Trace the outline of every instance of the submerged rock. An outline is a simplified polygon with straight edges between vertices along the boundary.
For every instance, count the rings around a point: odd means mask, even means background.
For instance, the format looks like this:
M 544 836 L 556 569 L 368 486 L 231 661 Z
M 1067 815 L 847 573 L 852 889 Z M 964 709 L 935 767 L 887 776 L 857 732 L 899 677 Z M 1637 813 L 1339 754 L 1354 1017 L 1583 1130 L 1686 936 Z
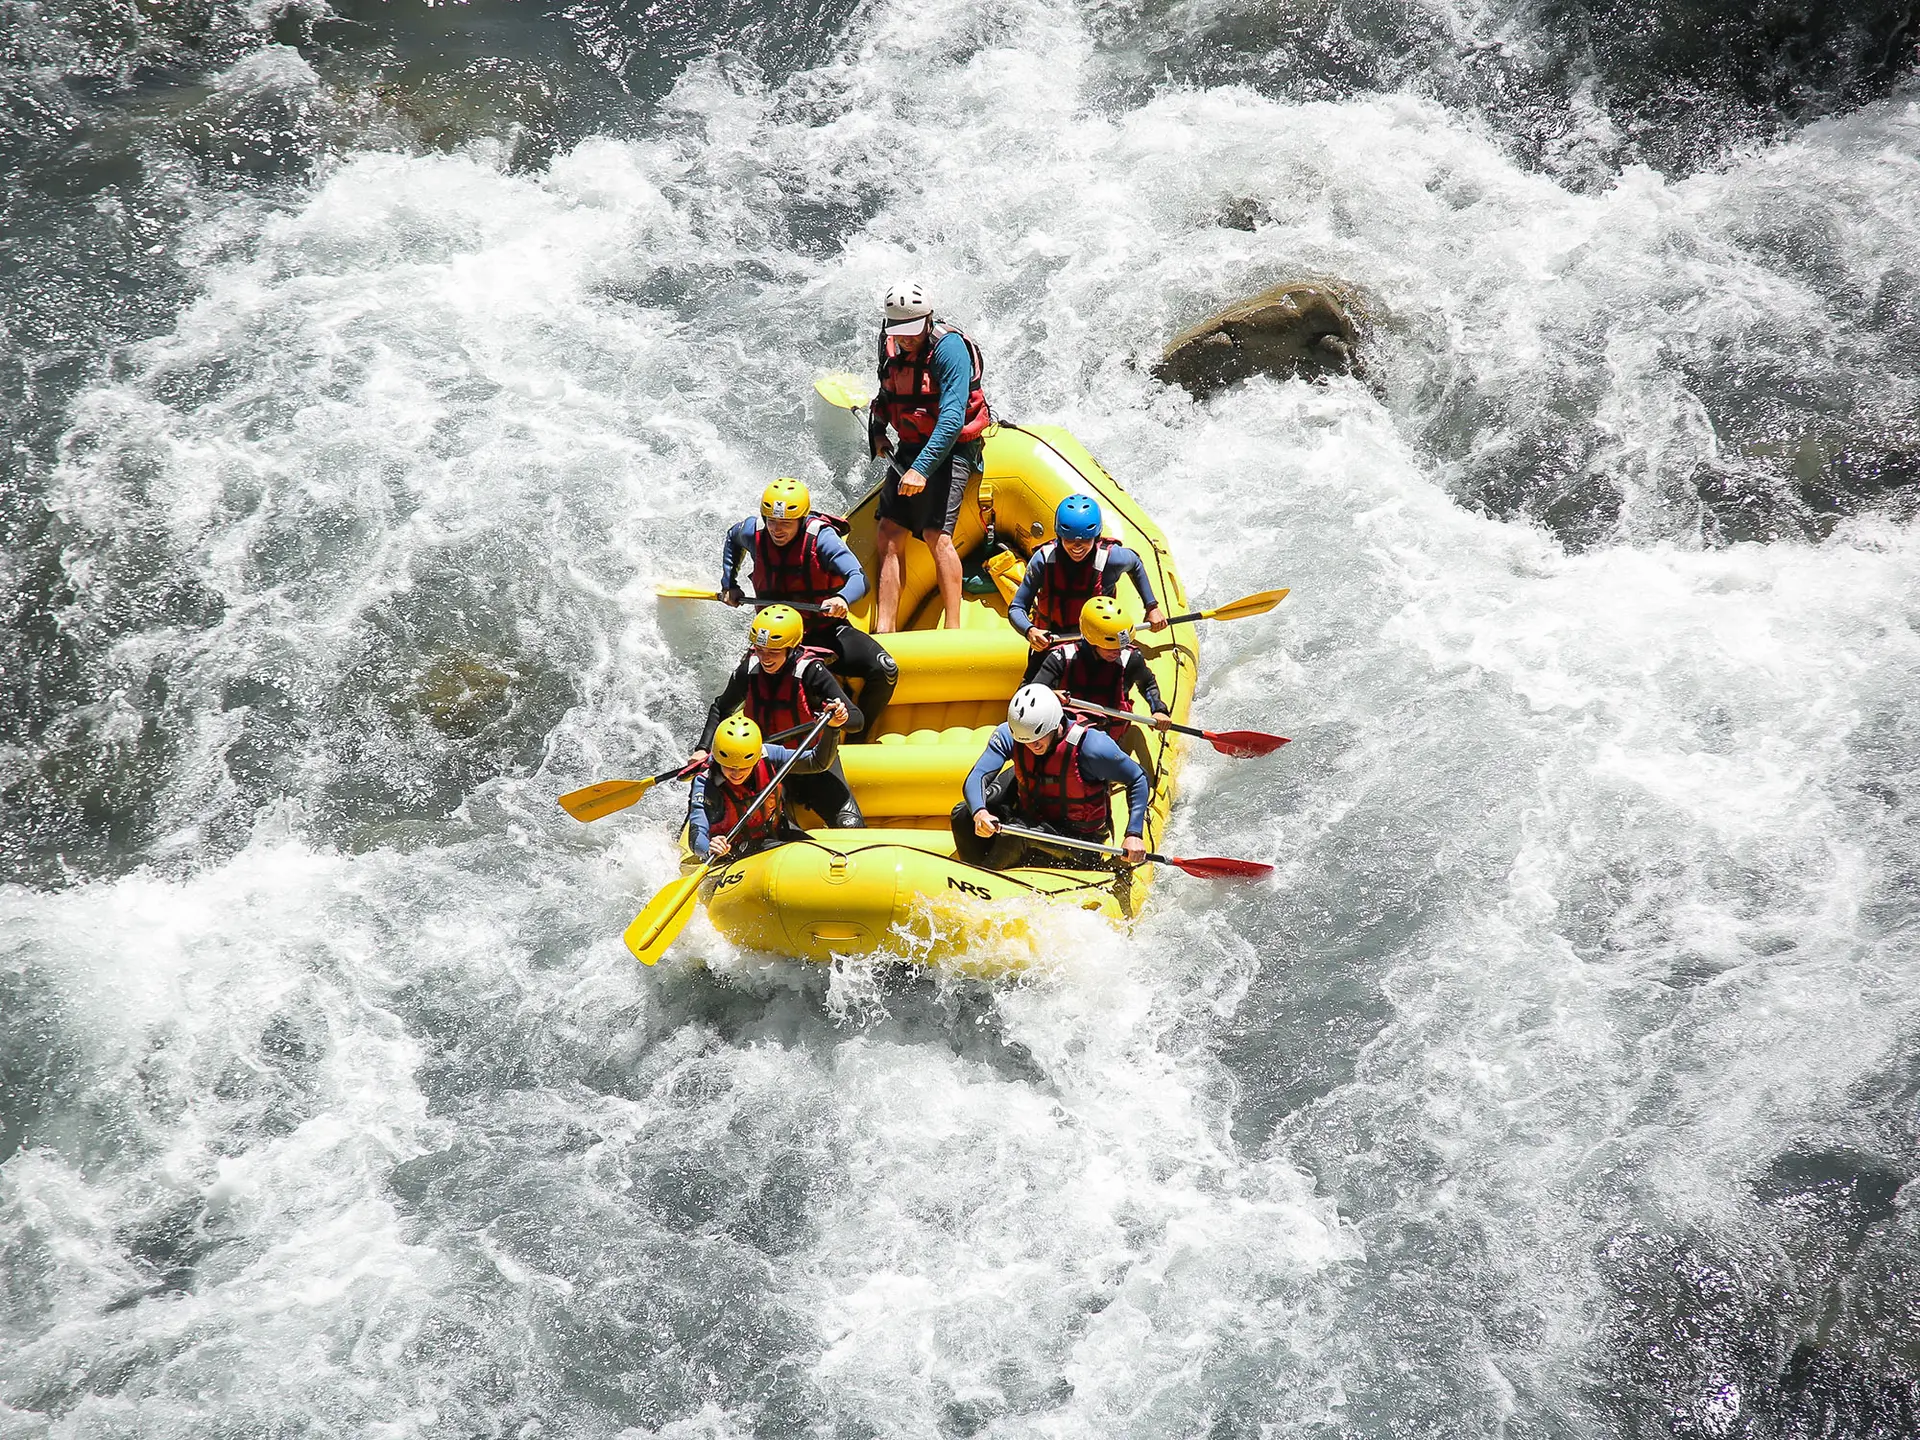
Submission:
M 1264 201 L 1252 197 L 1240 196 L 1226 201 L 1212 218 L 1219 227 L 1252 232 L 1263 226 L 1273 223 L 1273 217 L 1269 208 Z
M 509 168 L 522 169 L 549 162 L 569 133 L 567 76 L 549 67 L 504 57 L 482 57 L 453 70 L 409 66 L 385 78 L 373 88 L 378 101 L 425 146 L 451 152 L 480 139 L 492 139 L 504 146 Z
M 1331 374 L 1354 373 L 1359 369 L 1359 299 L 1350 288 L 1328 280 L 1301 280 L 1280 284 L 1223 310 L 1174 336 L 1153 372 L 1156 378 L 1182 386 L 1201 399 L 1221 388 L 1263 373 L 1282 378 L 1313 378 Z
M 418 678 L 409 699 L 412 707 L 441 732 L 455 738 L 469 738 L 505 714 L 512 704 L 513 691 L 522 677 L 486 660 L 469 656 L 445 655 L 435 660 Z

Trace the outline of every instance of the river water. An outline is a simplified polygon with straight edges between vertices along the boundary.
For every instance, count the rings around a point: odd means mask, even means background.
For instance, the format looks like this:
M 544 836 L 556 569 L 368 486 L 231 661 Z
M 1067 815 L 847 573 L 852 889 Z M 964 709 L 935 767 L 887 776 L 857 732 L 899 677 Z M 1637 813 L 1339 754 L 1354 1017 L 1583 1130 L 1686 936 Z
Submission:
M 1766 5 L 986 0 L 774 5 L 22 4 L 0 5 L 6 85 L 4 707 L 0 754 L 0 1437 L 1911 1436 L 1920 1426 L 1920 1119 L 1920 536 L 1920 99 L 1897 6 L 1827 6 L 1795 31 Z M 847 501 L 870 482 L 844 420 L 809 399 L 814 374 L 866 364 L 878 291 L 916 272 L 982 343 L 1002 413 L 1069 425 L 1163 523 L 1196 597 L 1291 585 L 1279 611 L 1206 634 L 1198 715 L 1296 737 L 1273 761 L 1192 756 L 1169 848 L 1275 859 L 1273 882 L 1236 889 L 1167 876 L 1132 934 L 1053 916 L 1025 981 L 990 986 L 873 960 L 819 969 L 734 951 L 698 922 L 666 965 L 640 973 L 618 938 L 640 900 L 673 874 L 671 797 L 582 828 L 552 797 L 678 755 L 733 655 L 735 618 L 657 606 L 653 582 L 704 577 L 721 530 L 779 472 Z M 1340 276 L 1367 297 L 1366 375 L 1317 384 L 1260 380 L 1201 405 L 1144 373 L 1169 334 L 1234 298 L 1301 273 Z

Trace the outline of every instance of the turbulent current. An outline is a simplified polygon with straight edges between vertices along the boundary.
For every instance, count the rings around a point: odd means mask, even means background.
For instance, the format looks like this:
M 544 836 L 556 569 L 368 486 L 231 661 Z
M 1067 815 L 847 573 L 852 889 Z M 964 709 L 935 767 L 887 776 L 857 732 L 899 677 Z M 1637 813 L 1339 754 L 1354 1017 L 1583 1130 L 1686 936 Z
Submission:
M 1318 1437 L 1913 1436 L 1920 1428 L 1920 530 L 1920 94 L 1899 6 L 929 0 L 795 5 L 5 4 L 0 9 L 7 176 L 0 665 L 0 1437 Z M 844 504 L 873 482 L 846 418 L 811 399 L 814 375 L 869 364 L 878 294 L 917 274 L 981 343 L 1000 412 L 1069 426 L 1163 525 L 1197 600 L 1291 586 L 1278 611 L 1204 633 L 1197 716 L 1295 738 L 1268 761 L 1191 754 L 1168 849 L 1274 859 L 1273 880 L 1238 888 L 1165 875 L 1132 933 L 1053 915 L 1023 980 L 989 985 L 877 956 L 818 968 L 732 949 L 700 921 L 658 971 L 639 971 L 619 932 L 674 868 L 675 790 L 583 827 L 553 797 L 681 755 L 740 643 L 737 613 L 655 601 L 654 583 L 711 576 L 722 529 L 779 473 Z M 1362 373 L 1318 382 L 1258 378 L 1201 403 L 1148 374 L 1172 333 L 1256 289 L 1300 276 L 1336 276 L 1364 298 Z

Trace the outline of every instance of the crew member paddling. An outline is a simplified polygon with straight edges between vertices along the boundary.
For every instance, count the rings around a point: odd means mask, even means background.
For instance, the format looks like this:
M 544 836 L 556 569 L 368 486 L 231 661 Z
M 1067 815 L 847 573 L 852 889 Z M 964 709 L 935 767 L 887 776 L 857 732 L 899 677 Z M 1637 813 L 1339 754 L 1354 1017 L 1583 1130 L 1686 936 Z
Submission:
M 982 436 L 992 420 L 982 388 L 983 362 L 978 346 L 962 332 L 936 317 L 922 284 L 902 281 L 889 290 L 883 305 L 884 322 L 879 344 L 878 389 L 869 414 L 869 442 L 875 457 L 892 457 L 894 465 L 883 485 L 877 514 L 878 582 L 874 632 L 887 634 L 898 628 L 898 608 L 904 573 L 904 548 L 910 536 L 918 535 L 932 552 L 946 629 L 959 628 L 964 570 L 952 537 L 969 478 L 982 468 Z
M 805 836 L 785 815 L 785 783 L 769 792 L 771 778 L 796 752 L 787 746 L 764 742 L 759 726 L 741 714 L 722 721 L 714 737 L 711 762 L 694 778 L 690 800 L 689 837 L 691 853 L 705 860 L 710 854 L 738 858 Z M 800 757 L 787 778 L 824 771 L 835 759 L 838 742 L 836 732 L 828 728 Z M 751 815 L 729 847 L 725 836 L 751 810 Z
M 828 729 L 859 728 L 863 718 L 826 667 L 827 652 L 802 646 L 803 622 L 800 613 L 784 603 L 763 608 L 752 620 L 748 650 L 711 706 L 694 762 L 706 762 L 716 733 L 726 718 L 739 710 L 767 736 L 810 725 L 821 713 L 829 713 Z M 859 828 L 865 823 L 836 754 L 829 768 L 814 773 L 789 775 L 785 787 L 793 800 L 814 810 L 830 828 Z
M 1084 603 L 1098 595 L 1116 596 L 1121 575 L 1130 576 L 1144 604 L 1146 624 L 1154 631 L 1164 629 L 1167 622 L 1139 555 L 1100 533 L 1103 519 L 1099 503 L 1089 496 L 1075 494 L 1061 501 L 1055 512 L 1056 539 L 1038 547 L 1029 559 L 1022 582 L 1008 608 L 1009 621 L 1027 640 L 1033 652 L 1024 678 L 1033 680 L 1055 633 L 1070 634 L 1077 628 Z
M 1127 863 L 1138 864 L 1146 857 L 1142 838 L 1151 785 L 1144 770 L 1101 732 L 1078 725 L 1067 726 L 1059 698 L 1045 686 L 1027 685 L 1017 691 L 1009 705 L 1007 722 L 996 727 L 981 758 L 964 780 L 964 799 L 952 812 L 951 823 L 957 857 L 969 864 L 1002 868 L 1020 863 L 1029 847 L 1020 837 L 993 838 L 1003 820 L 1101 844 L 1111 841 L 1111 787 L 1126 786 L 1130 811 L 1122 847 Z M 1086 864 L 1083 856 L 1070 863 Z
M 1131 709 L 1130 693 L 1137 691 L 1146 704 L 1155 729 L 1166 731 L 1172 719 L 1159 691 L 1156 680 L 1142 655 L 1132 645 L 1132 626 L 1116 598 L 1098 595 L 1085 603 L 1079 617 L 1080 639 L 1046 651 L 1033 681 L 1061 695 L 1122 711 Z M 1067 712 L 1125 745 L 1134 725 L 1087 714 L 1077 716 L 1069 699 Z
M 744 599 L 738 572 L 742 560 L 751 560 L 754 597 L 758 603 L 818 604 L 821 610 L 805 619 L 805 643 L 830 653 L 829 665 L 841 675 L 862 680 L 861 711 L 864 719 L 855 726 L 871 734 L 896 685 L 899 668 L 884 648 L 847 620 L 848 608 L 866 594 L 867 582 L 858 560 L 826 517 L 812 514 L 810 490 L 798 479 L 780 478 L 766 486 L 757 516 L 744 519 L 727 531 L 719 591 L 728 604 L 739 605 Z

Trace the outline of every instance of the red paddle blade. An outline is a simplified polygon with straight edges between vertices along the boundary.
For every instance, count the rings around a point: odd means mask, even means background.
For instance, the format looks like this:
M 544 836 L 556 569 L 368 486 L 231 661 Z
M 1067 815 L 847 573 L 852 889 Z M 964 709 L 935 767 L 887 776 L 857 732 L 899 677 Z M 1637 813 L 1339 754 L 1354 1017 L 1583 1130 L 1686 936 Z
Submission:
M 1237 758 L 1250 758 L 1269 754 L 1290 742 L 1289 738 L 1250 730 L 1235 730 L 1222 732 L 1204 731 L 1204 736 L 1220 753 Z
M 1230 878 L 1258 879 L 1272 873 L 1275 868 L 1272 864 L 1222 857 L 1181 857 L 1163 856 L 1159 858 L 1196 877 L 1221 879 Z

